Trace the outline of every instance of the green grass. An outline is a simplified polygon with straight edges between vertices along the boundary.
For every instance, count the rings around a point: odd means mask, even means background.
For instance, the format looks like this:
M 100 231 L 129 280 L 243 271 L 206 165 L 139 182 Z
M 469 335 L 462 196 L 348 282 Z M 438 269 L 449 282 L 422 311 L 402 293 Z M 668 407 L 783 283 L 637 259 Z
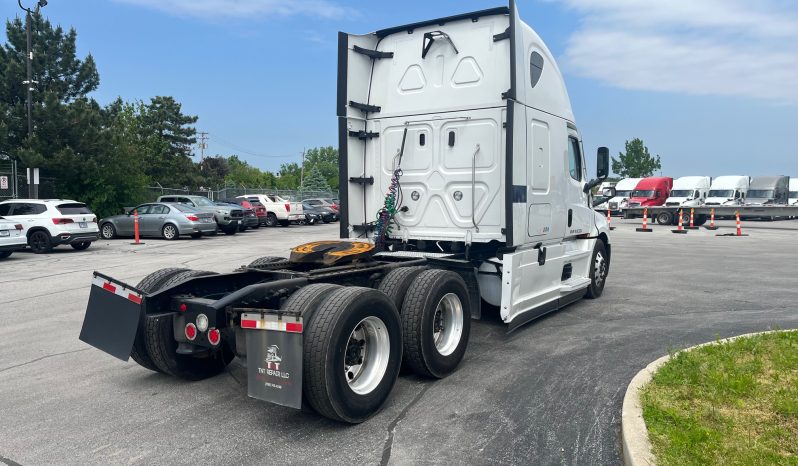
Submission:
M 677 465 L 798 465 L 798 332 L 780 332 L 750 337 L 679 353 L 661 367 L 641 393 L 644 418 L 657 462 L 660 466 Z

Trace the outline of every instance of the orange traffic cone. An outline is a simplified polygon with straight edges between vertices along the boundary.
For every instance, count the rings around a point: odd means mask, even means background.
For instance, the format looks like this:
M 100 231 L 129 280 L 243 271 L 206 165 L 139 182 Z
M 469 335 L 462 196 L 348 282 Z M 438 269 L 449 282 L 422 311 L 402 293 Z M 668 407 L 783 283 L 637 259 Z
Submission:
M 611 224 L 611 211 L 608 206 L 607 213 L 607 224 L 610 231 L 615 230 L 615 227 L 612 227 Z
M 747 234 L 743 234 L 742 231 L 741 224 L 740 213 L 738 210 L 736 213 L 736 233 L 719 234 L 715 236 L 724 236 L 735 237 L 748 236 Z
M 715 215 L 714 208 L 712 208 L 710 212 L 710 225 L 705 227 L 706 229 L 711 230 L 717 230 L 718 228 L 715 224 Z
M 678 227 L 676 230 L 672 230 L 673 233 L 682 234 L 686 234 L 687 232 L 683 227 L 683 211 L 681 208 L 678 213 L 679 218 L 678 219 Z
M 699 228 L 694 225 L 695 209 L 693 208 L 691 208 L 690 213 L 690 221 L 688 229 L 692 230 L 696 230 Z
M 647 212 L 648 212 L 647 208 L 644 208 L 643 221 L 642 228 L 636 228 L 637 233 L 638 232 L 651 232 L 654 231 L 650 228 L 648 228 L 648 221 Z

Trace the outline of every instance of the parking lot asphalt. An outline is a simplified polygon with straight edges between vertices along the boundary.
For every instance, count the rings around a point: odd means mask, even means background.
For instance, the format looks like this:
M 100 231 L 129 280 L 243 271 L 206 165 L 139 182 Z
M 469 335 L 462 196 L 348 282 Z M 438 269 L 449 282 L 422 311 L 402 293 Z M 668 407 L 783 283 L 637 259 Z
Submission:
M 293 244 L 336 237 L 338 225 L 262 229 L 233 236 L 171 242 L 147 238 L 145 246 L 131 246 L 129 240 L 99 241 L 84 253 L 62 248 L 45 257 L 21 252 L 0 264 L 0 463 L 14 464 L 323 464 L 620 464 L 620 409 L 625 388 L 636 372 L 670 350 L 747 332 L 798 327 L 798 279 L 794 260 L 798 255 L 798 221 L 759 223 L 740 238 L 717 237 L 706 229 L 675 236 L 668 227 L 654 226 L 654 233 L 635 233 L 638 222 L 619 220 L 612 239 L 612 267 L 603 298 L 583 300 L 507 335 L 503 324 L 492 313 L 472 326 L 471 342 L 459 371 L 438 382 L 403 374 L 385 408 L 366 423 L 354 426 L 337 424 L 315 415 L 267 404 L 246 397 L 246 371 L 237 359 L 223 375 L 192 384 L 148 371 L 131 362 L 125 364 L 77 340 L 94 269 L 132 284 L 158 268 L 180 266 L 224 272 L 264 255 L 285 255 Z

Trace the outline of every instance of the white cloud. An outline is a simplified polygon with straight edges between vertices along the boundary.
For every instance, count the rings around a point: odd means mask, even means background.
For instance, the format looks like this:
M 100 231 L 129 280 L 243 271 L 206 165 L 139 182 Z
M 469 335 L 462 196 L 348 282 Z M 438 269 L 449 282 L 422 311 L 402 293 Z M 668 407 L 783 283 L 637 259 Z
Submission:
M 349 13 L 349 9 L 338 5 L 330 0 L 115 0 L 119 2 L 146 7 L 177 15 L 191 16 L 210 19 L 219 18 L 247 18 L 300 15 L 327 18 L 340 18 Z
M 771 0 L 755 2 L 739 0 L 676 0 L 662 1 L 640 0 L 560 0 L 569 8 L 581 15 L 582 21 L 568 41 L 565 54 L 565 67 L 574 73 L 623 88 L 662 91 L 704 95 L 740 96 L 798 105 L 798 10 L 787 8 L 788 2 Z

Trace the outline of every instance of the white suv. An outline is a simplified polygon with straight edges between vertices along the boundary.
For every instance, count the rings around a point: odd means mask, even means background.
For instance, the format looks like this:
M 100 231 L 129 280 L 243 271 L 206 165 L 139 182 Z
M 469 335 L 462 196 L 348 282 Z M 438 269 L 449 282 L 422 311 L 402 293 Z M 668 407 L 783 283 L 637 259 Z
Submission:
M 22 233 L 23 229 L 22 225 L 18 223 L 12 222 L 0 217 L 0 259 L 8 258 L 14 251 L 22 250 L 26 247 L 27 243 L 26 239 Z
M 22 225 L 27 242 L 33 252 L 38 254 L 50 252 L 55 245 L 68 244 L 77 250 L 86 250 L 93 241 L 97 240 L 99 231 L 96 217 L 85 204 L 70 200 L 62 200 L 14 199 L 0 202 L 0 216 Z

